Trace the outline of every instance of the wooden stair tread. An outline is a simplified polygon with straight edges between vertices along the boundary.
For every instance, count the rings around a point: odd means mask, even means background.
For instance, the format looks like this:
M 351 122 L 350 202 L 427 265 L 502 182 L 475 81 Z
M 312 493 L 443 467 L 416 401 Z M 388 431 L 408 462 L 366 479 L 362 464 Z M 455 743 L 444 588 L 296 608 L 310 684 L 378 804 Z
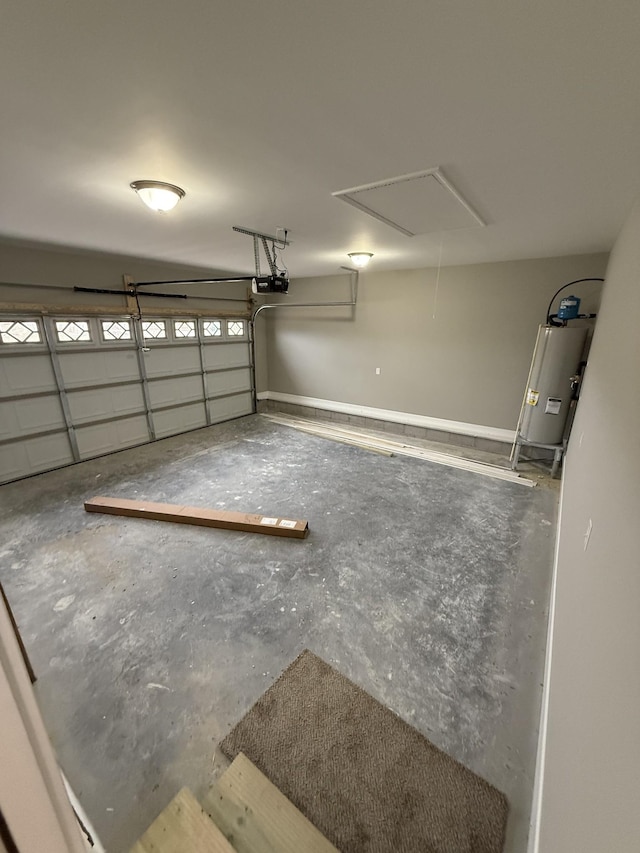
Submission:
M 183 788 L 153 822 L 131 849 L 130 853 L 188 853 L 236 853 L 221 831 L 211 820 L 188 788 Z
M 223 775 L 207 794 L 203 802 L 206 811 L 238 853 L 323 853 L 339 853 L 336 849 L 319 831 L 249 760 L 244 754 L 240 753 Z

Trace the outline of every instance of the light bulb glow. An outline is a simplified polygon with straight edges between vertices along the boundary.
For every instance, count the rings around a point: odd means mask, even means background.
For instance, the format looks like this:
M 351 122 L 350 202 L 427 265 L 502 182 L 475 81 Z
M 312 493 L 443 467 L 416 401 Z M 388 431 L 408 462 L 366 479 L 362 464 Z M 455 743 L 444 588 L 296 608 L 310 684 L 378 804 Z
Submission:
M 136 181 L 130 184 L 147 207 L 157 212 L 165 212 L 174 208 L 185 194 L 185 191 L 178 186 L 162 182 L 154 181 Z
M 367 252 L 355 252 L 347 254 L 351 260 L 351 262 L 358 268 L 362 268 L 366 267 L 373 256 L 373 253 Z

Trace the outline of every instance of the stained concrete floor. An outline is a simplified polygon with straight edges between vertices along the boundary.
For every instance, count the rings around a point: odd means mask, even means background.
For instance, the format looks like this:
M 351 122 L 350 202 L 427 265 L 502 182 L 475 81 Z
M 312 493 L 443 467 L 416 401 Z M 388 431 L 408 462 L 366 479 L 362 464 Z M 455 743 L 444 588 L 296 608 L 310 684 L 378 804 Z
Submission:
M 305 434 L 252 416 L 0 487 L 2 543 L 0 573 L 38 677 L 36 696 L 61 765 L 109 853 L 125 852 L 183 784 L 201 797 L 223 768 L 216 744 L 303 648 L 312 649 L 430 738 L 433 742 L 504 791 L 511 803 L 506 853 L 525 853 L 532 790 L 558 490 L 543 484 L 533 489 L 410 458 L 386 457 Z M 306 541 L 84 513 L 82 501 L 97 494 L 208 506 L 309 519 L 310 533 Z

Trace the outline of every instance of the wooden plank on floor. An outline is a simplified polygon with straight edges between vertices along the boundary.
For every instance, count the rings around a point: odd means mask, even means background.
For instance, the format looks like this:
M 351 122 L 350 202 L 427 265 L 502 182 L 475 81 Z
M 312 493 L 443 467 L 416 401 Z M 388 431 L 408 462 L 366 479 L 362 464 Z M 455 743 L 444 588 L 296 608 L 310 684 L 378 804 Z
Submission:
M 83 503 L 86 512 L 96 512 L 211 527 L 230 529 L 296 538 L 305 538 L 308 533 L 308 521 L 287 518 L 222 510 L 216 510 L 170 504 L 97 496 Z
M 212 819 L 219 827 L 238 853 L 315 853 L 339 853 L 336 849 L 304 816 L 249 760 L 244 754 L 240 753 L 204 799 L 203 804 Z
M 236 853 L 221 831 L 211 820 L 188 788 L 183 788 L 156 819 L 131 849 L 129 853 L 188 853 Z

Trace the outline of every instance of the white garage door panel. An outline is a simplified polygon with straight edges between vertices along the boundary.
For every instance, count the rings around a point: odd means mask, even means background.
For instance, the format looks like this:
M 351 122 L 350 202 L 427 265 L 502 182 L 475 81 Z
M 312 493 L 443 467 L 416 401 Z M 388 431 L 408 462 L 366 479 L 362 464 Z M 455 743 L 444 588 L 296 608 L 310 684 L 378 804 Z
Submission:
M 155 380 L 149 383 L 149 396 L 152 408 L 167 406 L 182 402 L 201 401 L 203 397 L 203 387 L 201 375 L 176 378 L 165 380 Z
M 216 423 L 252 413 L 253 409 L 252 397 L 251 393 L 246 393 L 218 399 L 209 402 L 209 410 L 211 423 Z
M 55 379 L 48 354 L 35 356 L 31 355 L 23 357 L 15 356 L 9 356 L 0 360 L 0 395 L 5 396 L 22 393 L 33 393 L 50 390 L 57 390 Z
M 138 416 L 131 418 L 93 426 L 80 427 L 76 430 L 77 442 L 81 458 L 86 459 L 131 446 L 148 442 L 149 438 L 146 416 Z
M 70 464 L 74 461 L 66 432 L 57 434 L 24 440 L 19 443 L 0 446 L 0 479 L 4 482 L 65 465 Z
M 59 397 L 47 396 L 0 403 L 0 438 L 5 439 L 19 437 L 24 434 L 41 432 L 52 429 L 66 429 L 64 418 Z
M 154 412 L 153 416 L 156 434 L 158 438 L 165 437 L 201 427 L 206 426 L 206 415 L 203 402 L 198 404 L 183 406 L 173 409 L 158 412 Z
M 249 345 L 245 342 L 237 342 L 239 343 L 210 345 L 204 347 L 204 354 L 203 358 L 205 369 L 209 370 L 222 369 L 232 367 L 243 367 L 249 364 Z
M 225 394 L 231 394 L 251 390 L 251 379 L 249 367 L 244 369 L 232 370 L 216 373 L 207 373 L 207 385 L 209 398 Z
M 200 371 L 200 363 L 199 347 L 195 346 L 182 346 L 150 348 L 149 352 L 145 353 L 145 364 L 148 377 L 165 376 Z
M 65 387 L 70 388 L 88 385 L 138 379 L 138 365 L 135 351 L 109 350 L 102 352 L 84 352 L 80 350 L 73 352 L 60 352 L 59 360 Z
M 73 424 L 80 424 L 114 416 L 144 412 L 145 406 L 141 385 L 125 385 L 69 393 L 68 398 Z

